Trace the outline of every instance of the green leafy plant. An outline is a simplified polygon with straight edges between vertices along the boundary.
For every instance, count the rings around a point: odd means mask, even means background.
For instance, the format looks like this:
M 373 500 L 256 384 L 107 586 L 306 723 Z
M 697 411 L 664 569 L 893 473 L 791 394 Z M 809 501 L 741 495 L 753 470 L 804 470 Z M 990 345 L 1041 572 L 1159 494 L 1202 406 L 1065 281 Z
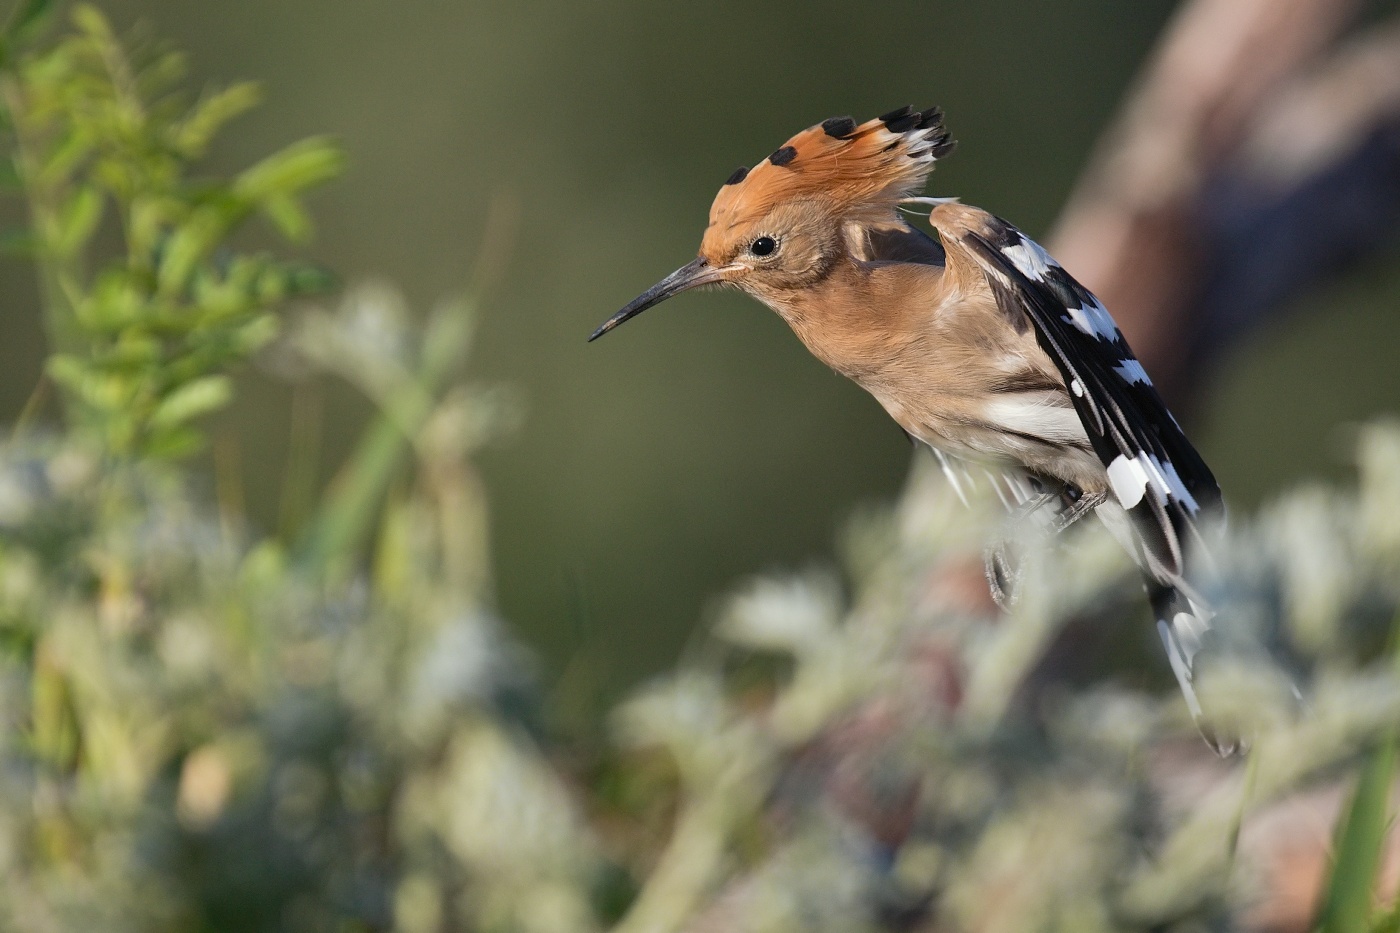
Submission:
M 343 156 L 329 141 L 315 138 L 295 143 L 227 179 L 198 177 L 193 171 L 224 124 L 257 104 L 257 86 L 244 82 L 191 99 L 178 87 L 185 69 L 182 55 L 151 44 L 127 52 L 96 7 L 80 4 L 73 12 L 74 31 L 39 51 L 16 50 L 13 41 L 32 30 L 44 11 L 32 3 L 17 15 L 0 90 L 15 145 L 12 167 L 28 202 L 32 229 L 13 244 L 25 247 L 36 260 L 42 286 L 47 332 L 55 349 L 46 371 L 61 389 L 71 421 L 116 456 L 178 456 L 197 448 L 199 436 L 190 423 L 227 403 L 232 392 L 227 370 L 270 342 L 277 330 L 273 308 L 290 296 L 324 288 L 326 276 L 310 266 L 234 249 L 228 240 L 251 216 L 262 215 L 291 241 L 305 240 L 311 224 L 299 200 L 306 190 L 338 174 Z M 96 236 L 109 216 L 119 243 L 99 249 Z

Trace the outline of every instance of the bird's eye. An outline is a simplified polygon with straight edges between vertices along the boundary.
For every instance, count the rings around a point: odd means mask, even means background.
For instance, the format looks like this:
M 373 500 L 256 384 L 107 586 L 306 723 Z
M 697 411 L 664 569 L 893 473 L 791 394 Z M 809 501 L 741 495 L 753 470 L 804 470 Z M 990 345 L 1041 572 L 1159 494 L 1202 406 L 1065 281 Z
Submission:
M 754 256 L 763 257 L 770 255 L 777 249 L 777 241 L 772 237 L 766 236 L 762 236 L 753 241 L 750 247 L 750 251 Z

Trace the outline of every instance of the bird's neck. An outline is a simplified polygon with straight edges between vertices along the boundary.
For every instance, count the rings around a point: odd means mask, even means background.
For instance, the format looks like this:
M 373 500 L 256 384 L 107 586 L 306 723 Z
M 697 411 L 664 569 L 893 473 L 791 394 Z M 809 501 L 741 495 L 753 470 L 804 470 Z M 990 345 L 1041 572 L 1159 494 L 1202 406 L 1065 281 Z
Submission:
M 942 267 L 912 263 L 870 263 L 851 258 L 835 263 L 830 273 L 810 287 L 755 294 L 777 312 L 816 357 L 841 374 L 867 385 L 898 362 L 902 351 L 929 336 L 944 291 Z

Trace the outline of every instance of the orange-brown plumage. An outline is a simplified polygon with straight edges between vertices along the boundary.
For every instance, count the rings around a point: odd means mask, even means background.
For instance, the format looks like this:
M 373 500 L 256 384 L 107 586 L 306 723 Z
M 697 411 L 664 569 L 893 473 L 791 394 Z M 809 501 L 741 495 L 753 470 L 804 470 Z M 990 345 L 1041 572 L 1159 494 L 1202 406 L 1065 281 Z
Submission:
M 1141 565 L 1164 642 L 1193 714 L 1200 712 L 1190 685 L 1190 666 L 1211 614 L 1185 580 L 1185 546 L 1199 537 L 1199 514 L 1220 505 L 1215 481 L 1166 408 L 1103 306 L 1028 237 L 988 212 L 950 200 L 915 197 L 939 158 L 953 148 L 937 108 L 919 112 L 907 107 L 864 123 L 839 117 L 799 133 L 751 170 L 737 170 L 714 199 L 697 258 L 657 284 L 596 330 L 591 340 L 674 294 L 704 284 L 739 287 L 776 311 L 814 355 L 870 392 L 909 435 L 933 448 L 956 484 L 956 464 L 978 464 L 1000 475 L 1024 509 L 1054 510 L 1063 525 L 1094 509 Z M 908 223 L 904 211 L 910 203 L 925 204 L 937 241 Z
M 954 148 L 937 107 L 921 112 L 906 107 L 862 124 L 840 117 L 799 132 L 751 170 L 738 170 L 716 195 L 692 275 L 705 284 L 728 284 L 749 292 L 780 314 L 813 354 L 872 393 L 910 436 L 963 460 L 1015 461 L 1037 471 L 1097 492 L 1105 483 L 1085 438 L 1073 449 L 1023 438 L 1008 440 L 980 411 L 987 396 L 1009 385 L 1034 386 L 1072 421 L 1072 409 L 1062 379 L 1024 320 L 1001 314 L 984 272 L 956 243 L 959 232 L 982 229 L 993 220 L 986 212 L 952 202 L 935 205 L 928 219 L 945 237 L 945 249 L 907 224 L 900 205 L 924 185 L 938 158 Z M 774 243 L 774 253 L 757 256 L 752 247 L 766 237 Z M 600 329 L 599 334 L 637 312 L 626 310 Z
M 722 187 L 712 206 L 702 251 L 720 255 L 737 242 L 732 231 L 761 219 L 777 205 L 798 200 L 818 202 L 824 210 L 839 215 L 893 213 L 899 201 L 923 186 L 937 159 L 953 148 L 938 108 L 917 113 L 908 107 L 858 125 L 840 118 L 801 131 L 735 182 Z

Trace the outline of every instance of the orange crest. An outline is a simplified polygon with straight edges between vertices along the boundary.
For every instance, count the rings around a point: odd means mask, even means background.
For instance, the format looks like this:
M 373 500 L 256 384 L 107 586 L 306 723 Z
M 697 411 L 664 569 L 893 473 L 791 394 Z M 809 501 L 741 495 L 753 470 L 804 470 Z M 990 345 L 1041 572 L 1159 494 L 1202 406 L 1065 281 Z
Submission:
M 718 230 L 761 218 L 778 203 L 794 199 L 811 198 L 830 201 L 840 210 L 864 206 L 893 210 L 896 202 L 922 188 L 937 159 L 951 151 L 955 145 L 942 123 L 942 110 L 936 107 L 920 112 L 908 106 L 858 125 L 849 117 L 832 118 L 797 134 L 752 170 L 740 168 L 730 177 L 713 202 L 710 215 L 711 228 Z

